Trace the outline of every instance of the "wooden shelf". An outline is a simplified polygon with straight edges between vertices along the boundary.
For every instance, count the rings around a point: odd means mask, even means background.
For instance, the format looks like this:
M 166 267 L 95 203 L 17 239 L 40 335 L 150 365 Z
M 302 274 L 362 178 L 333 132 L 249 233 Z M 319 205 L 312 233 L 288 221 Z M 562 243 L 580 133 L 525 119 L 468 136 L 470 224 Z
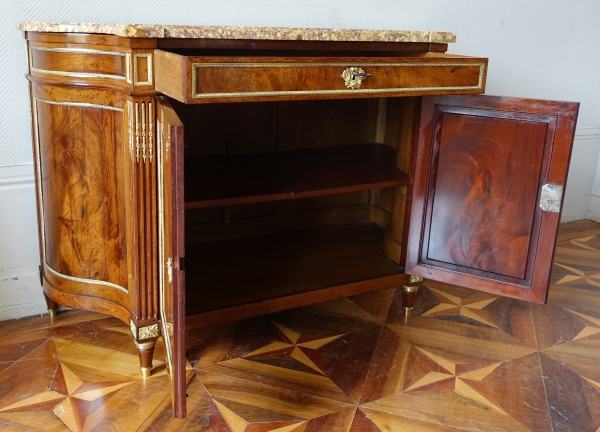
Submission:
M 396 150 L 381 144 L 353 145 L 274 153 L 228 156 L 186 157 L 185 180 L 185 209 L 191 209 L 289 199 L 293 199 L 396 186 L 409 183 L 409 179 L 407 174 L 396 167 Z
M 280 310 L 298 305 L 295 301 L 307 293 L 326 289 L 331 291 L 323 300 L 351 295 L 353 285 L 362 284 L 360 292 L 404 284 L 403 268 L 387 258 L 382 249 L 382 233 L 380 228 L 370 222 L 359 222 L 306 230 L 301 230 L 193 246 L 186 248 L 186 303 L 187 315 L 206 313 L 245 305 L 257 309 L 259 313 L 237 310 L 241 317 L 262 314 L 276 310 Z M 267 305 L 269 299 L 279 299 L 276 305 Z

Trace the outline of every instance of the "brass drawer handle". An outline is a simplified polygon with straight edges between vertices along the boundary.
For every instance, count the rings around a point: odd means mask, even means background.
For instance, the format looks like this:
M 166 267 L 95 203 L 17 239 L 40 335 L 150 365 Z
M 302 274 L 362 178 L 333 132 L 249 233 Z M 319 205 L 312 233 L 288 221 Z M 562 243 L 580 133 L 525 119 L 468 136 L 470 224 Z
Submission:
M 344 83 L 347 88 L 352 89 L 360 89 L 363 80 L 367 78 L 372 76 L 372 74 L 366 73 L 363 69 L 356 67 L 350 67 L 342 72 L 340 76 L 344 79 Z

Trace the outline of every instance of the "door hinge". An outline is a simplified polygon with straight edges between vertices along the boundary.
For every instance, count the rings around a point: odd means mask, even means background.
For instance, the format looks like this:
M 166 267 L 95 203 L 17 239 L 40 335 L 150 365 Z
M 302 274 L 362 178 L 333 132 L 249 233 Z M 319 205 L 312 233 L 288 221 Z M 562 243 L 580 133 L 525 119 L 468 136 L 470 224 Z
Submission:
M 563 185 L 549 184 L 550 183 L 543 185 L 540 197 L 539 207 L 544 211 L 557 213 L 560 212 L 563 192 Z

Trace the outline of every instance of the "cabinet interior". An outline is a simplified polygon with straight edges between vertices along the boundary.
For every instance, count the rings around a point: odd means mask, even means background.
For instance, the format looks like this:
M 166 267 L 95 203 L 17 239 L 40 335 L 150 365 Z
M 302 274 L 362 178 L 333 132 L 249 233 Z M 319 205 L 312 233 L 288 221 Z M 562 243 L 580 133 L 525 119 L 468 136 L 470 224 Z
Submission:
M 184 125 L 185 149 L 186 313 L 190 315 L 369 280 L 402 273 L 401 256 L 405 201 L 407 191 L 414 105 L 414 98 L 385 98 L 188 105 L 169 100 Z

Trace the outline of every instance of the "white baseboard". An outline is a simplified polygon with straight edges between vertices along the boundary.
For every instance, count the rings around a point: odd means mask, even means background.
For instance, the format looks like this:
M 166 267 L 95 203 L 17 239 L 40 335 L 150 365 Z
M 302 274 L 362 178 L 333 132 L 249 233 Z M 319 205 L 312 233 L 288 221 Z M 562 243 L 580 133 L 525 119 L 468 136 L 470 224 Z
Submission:
M 5 320 L 42 314 L 47 312 L 47 308 L 37 273 L 37 272 L 18 276 L 14 276 L 0 280 L 0 320 Z
M 598 196 L 592 195 L 590 201 L 590 215 L 589 219 L 593 220 L 597 222 L 600 222 L 600 196 Z
M 590 219 L 590 211 L 581 211 L 583 212 L 578 212 L 566 214 L 564 212 L 561 216 L 561 223 L 571 222 L 575 221 L 584 220 Z
M 47 308 L 45 301 L 40 302 L 12 305 L 0 307 L 0 321 L 10 320 L 15 319 L 26 317 L 42 315 L 48 313 Z

